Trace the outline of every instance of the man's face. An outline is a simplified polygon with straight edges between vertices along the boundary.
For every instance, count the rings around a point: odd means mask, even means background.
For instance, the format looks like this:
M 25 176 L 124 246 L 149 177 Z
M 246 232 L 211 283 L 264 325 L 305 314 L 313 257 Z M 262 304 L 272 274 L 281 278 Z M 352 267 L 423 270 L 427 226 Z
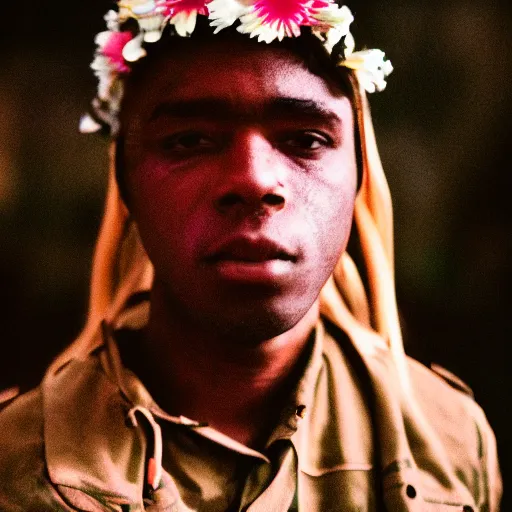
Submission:
M 122 118 L 125 140 L 125 177 L 130 206 L 144 245 L 175 314 L 226 335 L 258 339 L 272 338 L 292 328 L 311 308 L 344 249 L 351 229 L 357 177 L 352 106 L 348 98 L 306 67 L 291 51 L 243 40 L 213 40 L 208 43 L 191 43 L 154 61 L 139 82 L 128 90 Z

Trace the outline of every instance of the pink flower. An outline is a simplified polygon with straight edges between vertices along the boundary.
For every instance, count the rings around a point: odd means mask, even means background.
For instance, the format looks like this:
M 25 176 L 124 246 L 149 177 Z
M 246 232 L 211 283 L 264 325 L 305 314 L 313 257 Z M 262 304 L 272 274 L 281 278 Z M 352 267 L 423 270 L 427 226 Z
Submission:
M 208 9 L 206 5 L 208 2 L 205 0 L 160 0 L 157 4 L 163 15 L 167 17 L 173 17 L 183 12 L 187 14 L 194 13 L 204 15 L 208 15 Z
M 267 25 L 274 26 L 279 30 L 282 26 L 288 35 L 295 34 L 300 30 L 300 25 L 310 24 L 310 10 L 311 0 L 257 0 L 254 4 L 253 8 L 256 15 L 260 18 L 261 22 Z
M 114 69 L 119 73 L 130 73 L 130 68 L 123 57 L 123 50 L 127 44 L 133 39 L 132 33 L 127 31 L 122 32 L 111 32 L 110 36 L 102 48 L 101 53 L 107 58 L 108 58 Z
M 251 6 L 249 12 L 243 14 L 240 18 L 241 25 L 237 30 L 242 33 L 248 33 L 252 37 L 257 37 L 259 42 L 264 42 L 269 43 L 276 39 L 281 41 L 285 37 L 296 37 L 300 36 L 302 25 L 316 25 L 316 20 L 313 16 L 311 9 L 312 0 L 256 0 Z

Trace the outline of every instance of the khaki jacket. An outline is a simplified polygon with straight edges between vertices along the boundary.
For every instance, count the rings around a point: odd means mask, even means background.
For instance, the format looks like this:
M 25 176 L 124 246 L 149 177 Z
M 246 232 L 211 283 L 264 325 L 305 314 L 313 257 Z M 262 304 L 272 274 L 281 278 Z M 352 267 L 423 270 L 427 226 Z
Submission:
M 411 511 L 467 512 L 499 510 L 501 487 L 495 440 L 484 414 L 468 391 L 448 374 L 441 376 L 413 360 L 408 361 L 415 399 L 414 403 L 402 393 L 388 350 L 376 349 L 373 354 L 362 354 L 337 327 L 324 320 L 319 323 L 317 336 L 322 339 L 317 360 L 314 383 L 306 393 L 307 413 L 288 424 L 288 433 L 282 436 L 273 479 L 252 501 L 241 504 L 239 509 L 251 512 L 282 512 L 298 510 L 302 512 Z M 48 374 L 38 388 L 12 401 L 0 414 L 0 508 L 1 512 L 96 511 L 136 512 L 141 510 L 182 512 L 190 510 L 181 500 L 171 475 L 151 465 L 157 456 L 159 428 L 154 418 L 158 415 L 144 389 L 127 371 L 115 367 L 109 359 L 108 329 L 103 331 L 95 350 L 71 361 L 56 373 Z M 203 428 L 183 418 L 170 418 L 188 428 Z M 157 489 L 148 493 L 148 484 L 157 479 Z

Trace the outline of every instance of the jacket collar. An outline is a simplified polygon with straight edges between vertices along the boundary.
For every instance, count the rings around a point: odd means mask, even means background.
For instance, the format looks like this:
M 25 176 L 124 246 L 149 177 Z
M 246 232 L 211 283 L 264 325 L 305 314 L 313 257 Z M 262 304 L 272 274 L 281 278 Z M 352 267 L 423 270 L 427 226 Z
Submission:
M 238 443 L 218 432 L 186 418 L 170 416 L 155 403 L 147 390 L 134 374 L 122 366 L 114 332 L 122 329 L 139 330 L 146 325 L 149 314 L 149 304 L 147 297 L 141 296 L 123 311 L 112 325 L 103 324 L 97 334 L 98 340 L 87 353 L 80 354 L 56 372 L 48 373 L 43 381 L 46 459 L 51 482 L 61 489 L 74 489 L 67 499 L 78 504 L 80 493 L 92 496 L 105 496 L 105 503 L 126 504 L 139 503 L 143 494 L 149 447 L 157 452 L 161 438 L 158 426 L 152 418 L 157 418 L 197 429 L 202 435 L 241 453 L 268 461 L 264 455 Z M 269 443 L 280 439 L 293 437 L 305 411 L 312 409 L 314 391 L 323 362 L 323 325 L 319 323 L 312 345 L 312 352 L 303 375 L 287 406 L 282 412 L 279 424 L 275 430 Z M 146 429 L 138 428 L 136 416 L 141 411 L 153 429 L 153 439 L 147 440 L 148 424 L 144 421 Z
M 313 477 L 339 470 L 355 470 L 370 471 L 375 467 L 382 468 L 384 490 L 411 485 L 420 490 L 419 473 L 410 447 L 411 435 L 423 459 L 429 462 L 433 475 L 454 498 L 460 500 L 457 481 L 439 438 L 417 405 L 411 403 L 401 390 L 397 373 L 389 353 L 384 349 L 366 353 L 335 326 L 327 322 L 329 332 L 325 334 L 322 324 L 318 326 L 310 362 L 272 440 L 290 438 L 298 455 L 300 471 Z M 165 420 L 186 424 L 191 420 L 171 417 L 160 410 L 144 387 L 132 373 L 122 368 L 110 328 L 103 328 L 104 343 L 92 352 L 74 359 L 56 373 L 49 373 L 43 381 L 44 433 L 47 466 L 51 481 L 60 488 L 77 490 L 69 500 L 79 506 L 79 494 L 96 497 L 103 496 L 104 504 L 141 504 L 147 465 L 147 429 L 137 428 L 126 421 L 131 411 L 140 407 Z M 140 326 L 147 314 L 147 304 L 140 303 L 139 310 L 129 311 L 114 327 Z M 213 441 L 228 442 L 212 430 Z M 462 498 L 467 504 L 473 500 L 467 495 Z M 259 456 L 247 448 L 247 455 Z M 244 450 L 241 446 L 232 445 L 233 449 Z M 200 430 L 208 438 L 208 429 Z M 193 422 L 188 424 L 192 428 L 198 428 Z

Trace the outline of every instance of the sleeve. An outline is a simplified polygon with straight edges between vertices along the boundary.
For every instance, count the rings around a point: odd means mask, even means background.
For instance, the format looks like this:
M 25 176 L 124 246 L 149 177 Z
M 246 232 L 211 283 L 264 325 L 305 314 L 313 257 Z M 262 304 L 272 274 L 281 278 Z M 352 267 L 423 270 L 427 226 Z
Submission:
M 495 435 L 482 408 L 475 402 L 473 402 L 475 411 L 474 416 L 476 423 L 479 448 L 480 470 L 480 486 L 479 499 L 476 500 L 482 512 L 499 512 L 503 488 L 498 456 L 497 444 Z
M 16 397 L 14 393 L 4 394 L 5 399 L 0 407 L 0 512 L 69 512 L 74 510 L 65 504 L 47 478 L 44 456 L 42 405 L 41 392 L 37 389 Z
M 474 497 L 481 512 L 499 512 L 502 493 L 502 479 L 500 471 L 496 438 L 494 433 L 483 410 L 475 400 L 473 392 L 468 385 L 455 375 L 441 366 L 436 364 L 431 366 L 432 370 L 453 388 L 465 395 L 464 403 L 466 403 L 468 413 L 474 420 L 476 427 L 479 466 L 475 476 Z

